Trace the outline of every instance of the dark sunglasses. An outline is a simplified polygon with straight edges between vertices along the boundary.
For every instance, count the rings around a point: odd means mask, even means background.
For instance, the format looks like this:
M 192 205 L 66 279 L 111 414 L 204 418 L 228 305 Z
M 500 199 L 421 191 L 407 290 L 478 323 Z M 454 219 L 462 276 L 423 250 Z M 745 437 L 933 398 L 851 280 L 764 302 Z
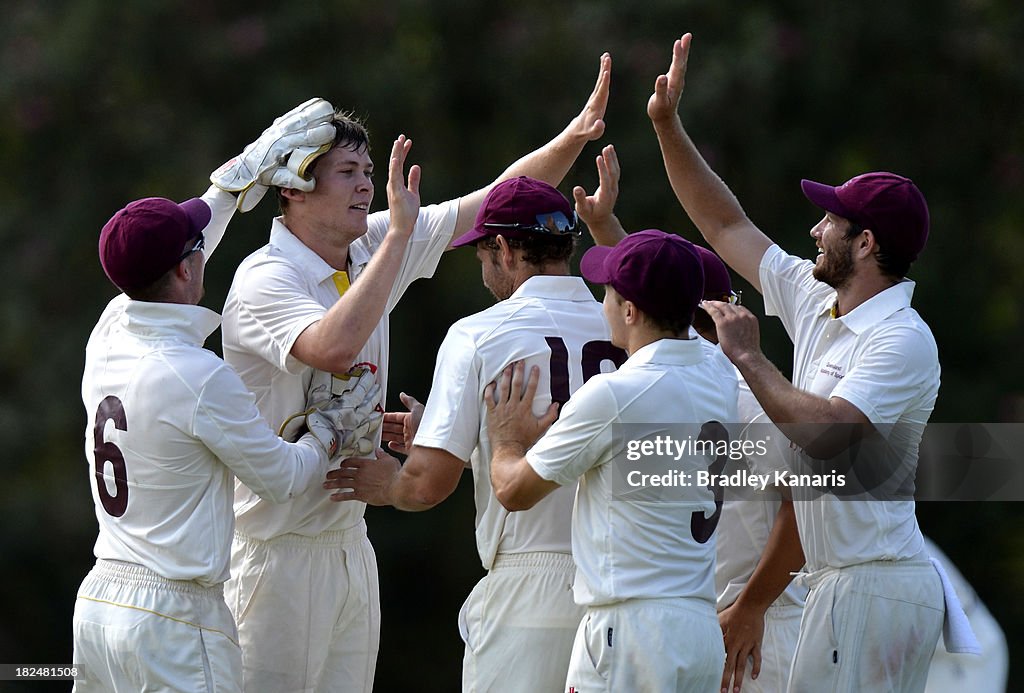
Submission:
M 205 239 L 204 234 L 200 233 L 194 245 L 188 250 L 181 255 L 178 261 L 179 263 L 191 255 L 204 249 L 205 245 Z
M 507 223 L 483 223 L 484 228 L 502 228 L 557 235 L 580 234 L 578 215 L 574 211 L 571 219 L 562 212 L 558 211 L 549 213 L 536 214 L 536 224 Z

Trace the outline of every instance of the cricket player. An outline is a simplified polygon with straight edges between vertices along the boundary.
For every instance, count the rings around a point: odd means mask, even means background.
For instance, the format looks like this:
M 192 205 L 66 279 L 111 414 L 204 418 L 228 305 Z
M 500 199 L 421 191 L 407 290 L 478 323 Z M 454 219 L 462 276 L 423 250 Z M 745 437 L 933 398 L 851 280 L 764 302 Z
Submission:
M 540 387 L 534 400 L 534 410 L 542 414 L 552 402 L 564 403 L 591 375 L 612 370 L 626 358 L 622 350 L 612 346 L 600 306 L 582 279 L 571 275 L 569 264 L 580 228 L 570 202 L 553 186 L 533 178 L 519 177 L 496 184 L 483 203 L 473 228 L 453 242 L 453 247 L 473 247 L 482 266 L 483 281 L 498 301 L 493 307 L 460 320 L 451 327 L 439 351 L 430 394 L 406 462 L 401 467 L 394 458 L 346 461 L 340 470 L 330 473 L 332 487 L 352 489 L 337 493 L 335 498 L 416 511 L 431 508 L 453 493 L 466 466 L 472 467 L 476 508 L 476 540 L 481 563 L 488 572 L 474 588 L 459 613 L 459 628 L 464 640 L 463 691 L 556 691 L 564 683 L 574 635 L 582 615 L 569 590 L 575 570 L 571 555 L 570 527 L 574 487 L 561 487 L 528 512 L 511 514 L 495 498 L 490 481 L 491 445 L 487 435 L 483 390 L 513 361 L 524 361 L 541 369 Z
M 316 181 L 312 191 L 279 185 L 282 214 L 273 221 L 269 243 L 249 256 L 239 267 L 227 296 L 223 333 L 225 357 L 255 394 L 262 416 L 275 428 L 322 393 L 335 391 L 345 380 L 335 377 L 355 366 L 370 370 L 386 391 L 389 344 L 388 315 L 414 279 L 431 276 L 452 239 L 469 230 L 490 186 L 442 204 L 419 207 L 419 167 L 409 169 L 408 185 L 389 197 L 389 210 L 370 214 L 374 190 L 368 138 L 362 124 L 340 113 L 333 120 L 337 135 L 327 152 L 301 151 L 292 157 L 294 166 Z M 371 691 L 378 652 L 380 614 L 376 560 L 366 534 L 363 502 L 331 503 L 329 493 L 313 494 L 276 507 L 263 501 L 241 486 L 235 487 L 236 532 L 226 598 L 238 622 L 247 691 Z M 555 139 L 511 165 L 497 180 L 529 175 L 557 184 L 588 141 L 602 135 L 610 77 L 610 56 L 602 57 L 597 84 L 582 112 Z M 391 157 L 404 157 L 411 144 L 401 136 Z M 359 295 L 359 301 L 338 301 L 341 295 Z
M 775 693 L 786 689 L 792 655 L 795 649 L 807 589 L 790 580 L 787 572 L 779 577 L 759 565 L 766 546 L 790 537 L 796 525 L 792 501 L 786 490 L 773 488 L 739 498 L 732 492 L 725 493 L 717 535 L 715 578 L 717 608 L 726 648 L 726 662 L 721 685 L 723 691 L 735 685 L 751 692 Z M 598 245 L 613 246 L 627 236 L 614 212 L 621 172 L 614 146 L 607 145 L 597 159 L 599 186 L 591 197 L 580 186 L 574 189 L 577 209 Z M 738 372 L 737 422 L 749 423 L 742 435 L 759 440 L 774 439 L 767 455 L 751 455 L 746 462 L 754 474 L 773 474 L 777 468 L 787 472 L 788 440 L 768 420 Z M 740 297 L 733 289 L 728 269 L 716 253 L 694 244 L 704 275 L 703 299 L 738 304 Z M 714 322 L 702 307 L 695 309 L 693 327 L 716 358 L 724 358 L 719 348 Z M 799 566 L 803 561 L 799 542 L 788 541 L 770 552 L 773 557 L 781 551 L 798 553 L 796 558 L 783 557 Z M 780 579 L 789 585 L 761 585 L 766 578 Z
M 914 284 L 904 277 L 928 239 L 928 211 L 923 195 L 909 179 L 889 173 L 867 173 L 836 187 L 803 180 L 803 192 L 825 215 L 810 233 L 820 253 L 813 262 L 786 254 L 750 221 L 731 192 L 703 160 L 684 130 L 678 114 L 691 38 L 688 33 L 675 42 L 669 74 L 658 76 L 648 107 L 673 189 L 690 218 L 724 260 L 764 295 L 766 313 L 779 316 L 795 346 L 792 384 L 761 354 L 756 319 L 743 308 L 721 302 L 703 303 L 716 324 L 722 350 L 736 365 L 765 412 L 805 454 L 807 460 L 829 460 L 845 450 L 854 438 L 868 445 L 883 443 L 897 453 L 903 471 L 913 475 L 920 438 L 938 394 L 939 372 L 936 345 L 928 327 L 910 305 Z M 843 500 L 833 494 L 812 493 L 796 487 L 793 492 L 809 590 L 789 683 L 789 691 L 922 691 L 945 612 L 942 582 L 925 551 L 911 496 L 889 500 Z M 875 461 L 862 454 L 852 462 L 851 479 L 868 470 L 862 464 Z M 792 566 L 775 566 L 779 573 L 797 569 Z M 762 560 L 771 563 L 770 546 Z
M 74 616 L 74 661 L 82 674 L 75 691 L 241 691 L 241 657 L 235 624 L 223 598 L 234 520 L 231 505 L 235 479 L 268 503 L 282 503 L 308 492 L 318 493 L 331 455 L 352 453 L 334 415 L 325 405 L 324 416 L 311 411 L 306 418 L 307 432 L 293 443 L 280 439 L 259 414 L 255 400 L 234 371 L 202 344 L 220 322 L 220 315 L 197 305 L 202 297 L 205 261 L 219 244 L 237 199 L 214 186 L 202 197 L 178 204 L 163 198 L 139 199 L 113 215 L 100 233 L 99 254 L 105 274 L 122 292 L 107 305 L 88 340 L 81 392 L 89 421 L 84 441 L 99 532 L 94 550 L 97 562 L 79 589 Z M 272 153 L 283 141 L 292 146 L 320 145 L 322 135 L 300 107 L 281 118 L 254 146 L 262 165 L 251 170 L 253 178 L 288 180 L 289 174 Z M 380 392 L 366 388 L 367 401 L 358 403 L 366 420 L 370 420 Z
M 564 691 L 717 691 L 724 662 L 722 636 L 716 616 L 713 571 L 718 504 L 712 489 L 685 481 L 660 497 L 653 489 L 622 486 L 624 471 L 641 472 L 645 465 L 626 460 L 633 443 L 650 442 L 666 435 L 678 441 L 715 440 L 722 423 L 736 419 L 736 379 L 728 364 L 712 357 L 689 328 L 704 286 L 701 263 L 691 244 L 676 236 L 651 229 L 630 235 L 613 248 L 598 246 L 587 251 L 580 265 L 584 278 L 606 286 L 603 307 L 613 344 L 623 347 L 630 356 L 616 372 L 595 376 L 577 391 L 558 415 L 556 403 L 538 418 L 532 405 L 540 373 L 534 365 L 527 378 L 523 363 L 517 363 L 485 390 L 492 455 L 492 484 L 498 500 L 511 511 L 527 511 L 561 487 L 578 485 L 572 523 L 572 552 L 577 568 L 573 596 L 587 611 L 577 631 Z M 674 478 L 690 479 L 716 461 L 692 446 L 673 459 Z

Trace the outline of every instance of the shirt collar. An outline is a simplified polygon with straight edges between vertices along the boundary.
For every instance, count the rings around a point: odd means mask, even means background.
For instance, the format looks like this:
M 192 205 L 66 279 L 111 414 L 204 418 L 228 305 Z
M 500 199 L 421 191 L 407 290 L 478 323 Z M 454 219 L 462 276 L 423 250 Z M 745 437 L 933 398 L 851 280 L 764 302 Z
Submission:
M 141 337 L 152 339 L 170 337 L 176 337 L 200 347 L 221 323 L 221 316 L 212 310 L 198 305 L 128 300 L 120 321 L 126 330 Z
M 704 348 L 699 337 L 690 339 L 661 339 L 644 346 L 631 355 L 619 370 L 644 366 L 648 364 L 675 365 L 693 365 L 701 362 L 704 358 Z
M 839 318 L 847 328 L 856 334 L 860 334 L 880 322 L 886 319 L 898 311 L 909 307 L 916 283 L 909 280 L 904 280 L 880 292 L 858 306 L 847 314 Z
M 536 275 L 529 278 L 514 292 L 510 298 L 547 298 L 574 301 L 596 301 L 583 279 L 577 276 L 566 276 Z

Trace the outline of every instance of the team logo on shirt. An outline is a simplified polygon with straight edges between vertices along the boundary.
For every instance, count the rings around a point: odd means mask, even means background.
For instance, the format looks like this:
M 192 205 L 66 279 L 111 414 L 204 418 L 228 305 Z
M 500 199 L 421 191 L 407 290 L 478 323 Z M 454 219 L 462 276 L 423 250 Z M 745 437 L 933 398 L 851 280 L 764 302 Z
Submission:
M 842 379 L 844 376 L 844 366 L 826 361 L 826 364 L 820 369 L 820 373 L 838 379 Z

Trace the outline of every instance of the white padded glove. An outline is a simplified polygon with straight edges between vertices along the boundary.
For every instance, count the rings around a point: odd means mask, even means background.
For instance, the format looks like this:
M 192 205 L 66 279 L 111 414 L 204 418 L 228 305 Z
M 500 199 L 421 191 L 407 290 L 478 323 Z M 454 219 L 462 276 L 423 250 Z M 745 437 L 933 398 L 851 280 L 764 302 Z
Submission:
M 338 394 L 333 393 L 325 398 L 311 402 L 307 409 L 288 418 L 281 427 L 280 435 L 288 441 L 301 432 L 304 426 L 323 446 L 331 459 L 359 456 L 371 454 L 376 447 L 375 435 L 383 420 L 383 413 L 378 410 L 381 400 L 382 390 L 374 375 L 369 368 L 356 367 L 349 372 L 347 380 L 335 377 L 332 381 L 345 385 Z
M 306 170 L 312 161 L 331 147 L 335 136 L 335 129 L 331 123 L 334 113 L 333 105 L 320 98 L 312 98 L 281 116 L 238 156 L 228 161 L 211 174 L 210 179 L 213 184 L 226 191 L 237 194 L 236 206 L 242 213 L 253 209 L 270 187 L 286 187 L 309 191 L 314 189 L 316 181 L 306 178 Z

